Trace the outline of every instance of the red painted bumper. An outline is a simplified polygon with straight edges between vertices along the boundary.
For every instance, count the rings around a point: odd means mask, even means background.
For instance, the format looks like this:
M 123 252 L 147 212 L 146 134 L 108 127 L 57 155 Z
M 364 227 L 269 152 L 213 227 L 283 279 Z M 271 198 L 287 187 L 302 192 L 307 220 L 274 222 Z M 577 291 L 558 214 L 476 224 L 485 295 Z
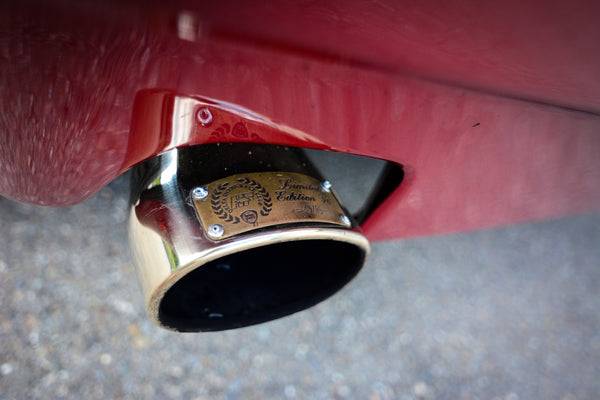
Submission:
M 49 5 L 33 3 L 2 6 L 0 40 L 1 52 L 0 193 L 17 200 L 46 205 L 66 205 L 82 201 L 133 164 L 170 147 L 218 141 L 260 141 L 334 150 L 390 160 L 404 165 L 407 178 L 363 226 L 373 240 L 465 230 L 588 211 L 600 207 L 600 54 L 600 28 L 596 20 L 600 6 L 594 1 L 551 4 L 539 1 L 482 4 L 474 1 L 437 2 L 415 5 L 405 2 L 336 2 L 323 5 L 310 2 L 189 4 L 148 5 L 143 3 L 85 5 L 64 1 Z M 244 121 L 245 130 L 218 132 L 193 126 L 187 137 L 174 137 L 165 124 L 194 122 L 194 115 L 177 114 L 175 99 L 191 95 L 214 99 L 215 115 L 231 127 Z M 252 110 L 255 120 L 242 118 L 237 105 Z

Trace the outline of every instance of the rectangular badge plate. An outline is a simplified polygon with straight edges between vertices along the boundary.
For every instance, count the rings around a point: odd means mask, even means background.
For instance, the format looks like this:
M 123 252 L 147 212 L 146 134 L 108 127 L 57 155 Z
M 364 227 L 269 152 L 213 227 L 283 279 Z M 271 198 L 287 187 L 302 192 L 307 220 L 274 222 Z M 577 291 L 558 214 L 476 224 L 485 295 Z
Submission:
M 315 178 L 298 173 L 269 171 L 257 173 L 236 174 L 213 182 L 205 186 L 209 194 L 203 199 L 193 198 L 194 205 L 207 236 L 214 240 L 221 240 L 242 233 L 257 229 L 276 225 L 305 222 L 312 223 L 325 223 L 349 227 L 348 221 L 342 208 L 332 192 L 321 187 L 321 182 Z

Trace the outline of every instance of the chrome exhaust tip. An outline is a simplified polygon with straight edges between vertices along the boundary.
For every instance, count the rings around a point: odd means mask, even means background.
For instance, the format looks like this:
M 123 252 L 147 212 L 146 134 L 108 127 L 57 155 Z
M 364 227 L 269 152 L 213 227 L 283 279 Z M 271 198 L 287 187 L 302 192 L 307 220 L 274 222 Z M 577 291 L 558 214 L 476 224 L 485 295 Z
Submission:
M 134 261 L 149 315 L 158 325 L 171 330 L 188 332 L 225 330 L 269 321 L 307 308 L 327 298 L 347 284 L 360 270 L 369 252 L 369 244 L 350 215 L 340 204 L 329 182 L 325 181 L 300 149 L 274 145 L 252 144 L 210 144 L 172 150 L 151 159 L 135 167 L 132 176 L 132 193 L 129 212 L 129 237 Z

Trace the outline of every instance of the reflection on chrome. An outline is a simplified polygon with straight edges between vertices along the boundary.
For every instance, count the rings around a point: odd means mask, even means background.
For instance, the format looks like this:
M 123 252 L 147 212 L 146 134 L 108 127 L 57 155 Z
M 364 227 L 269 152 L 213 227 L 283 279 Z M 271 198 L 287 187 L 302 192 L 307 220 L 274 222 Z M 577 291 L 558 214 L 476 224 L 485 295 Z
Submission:
M 142 159 L 158 153 L 197 143 L 236 142 L 244 142 L 279 143 L 284 138 L 312 148 L 328 148 L 321 140 L 305 132 L 277 122 L 237 105 L 202 97 L 179 94 L 164 90 L 142 90 L 137 93 L 133 115 L 142 117 L 133 119 L 130 134 L 130 147 Z

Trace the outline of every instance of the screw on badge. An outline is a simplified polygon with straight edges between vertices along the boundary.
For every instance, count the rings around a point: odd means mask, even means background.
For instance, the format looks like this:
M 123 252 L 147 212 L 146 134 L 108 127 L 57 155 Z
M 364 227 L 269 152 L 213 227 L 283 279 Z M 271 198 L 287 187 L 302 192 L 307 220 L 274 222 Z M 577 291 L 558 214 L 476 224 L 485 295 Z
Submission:
M 219 238 L 224 235 L 224 228 L 222 225 L 218 224 L 213 224 L 211 225 L 210 225 L 207 232 L 208 236 L 209 236 L 214 239 Z
M 351 226 L 351 221 L 349 217 L 343 214 L 341 214 L 340 218 L 343 224 L 348 225 L 346 226 Z
M 330 192 L 332 187 L 332 185 L 330 181 L 326 180 L 321 183 L 321 188 L 326 192 Z
M 203 126 L 207 126 L 211 124 L 213 120 L 213 118 L 212 114 L 208 108 L 201 108 L 197 113 L 197 119 L 199 123 Z
M 208 196 L 209 193 L 206 187 L 202 186 L 198 187 L 197 187 L 192 190 L 192 195 L 193 199 L 198 200 L 205 200 Z

